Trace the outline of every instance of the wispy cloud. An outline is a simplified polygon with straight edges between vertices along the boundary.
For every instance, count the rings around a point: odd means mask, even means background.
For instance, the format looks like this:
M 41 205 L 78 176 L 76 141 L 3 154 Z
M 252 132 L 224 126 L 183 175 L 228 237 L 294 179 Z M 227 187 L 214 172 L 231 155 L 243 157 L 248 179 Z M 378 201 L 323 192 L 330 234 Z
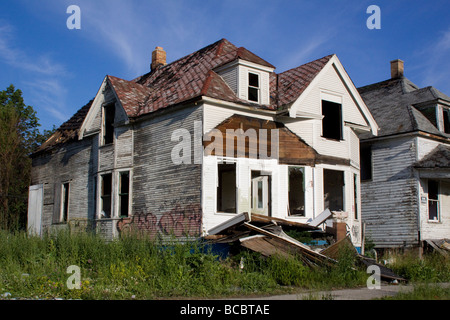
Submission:
M 68 118 L 64 111 L 67 92 L 62 83 L 62 79 L 70 74 L 63 65 L 54 61 L 49 53 L 44 53 L 33 55 L 33 52 L 16 46 L 15 35 L 15 29 L 10 25 L 4 24 L 0 26 L 0 57 L 4 63 L 12 67 L 30 73 L 28 78 L 33 80 L 27 80 L 22 83 L 29 99 L 28 103 L 34 105 L 37 109 L 44 110 L 53 117 L 59 121 L 63 121 Z
M 420 51 L 419 56 L 422 62 L 423 61 L 422 67 L 423 71 L 422 80 L 422 85 L 427 86 L 431 85 L 448 94 L 450 91 L 450 85 L 449 81 L 450 77 L 450 61 L 448 58 L 450 55 L 450 28 L 441 34 L 441 36 L 433 43 L 431 43 L 427 50 Z
M 8 64 L 14 67 L 22 69 L 26 71 L 35 72 L 44 75 L 57 75 L 66 74 L 67 72 L 63 65 L 56 63 L 51 58 L 49 54 L 43 54 L 37 57 L 29 55 L 24 50 L 14 46 L 14 31 L 12 26 L 8 25 L 2 25 L 0 28 L 0 57 Z

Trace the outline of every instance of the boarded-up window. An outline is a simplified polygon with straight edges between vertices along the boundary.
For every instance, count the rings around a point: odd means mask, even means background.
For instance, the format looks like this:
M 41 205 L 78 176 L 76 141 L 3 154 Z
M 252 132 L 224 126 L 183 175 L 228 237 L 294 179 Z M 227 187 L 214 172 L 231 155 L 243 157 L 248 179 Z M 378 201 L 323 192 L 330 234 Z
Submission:
M 62 190 L 61 209 L 61 213 L 60 222 L 66 223 L 68 221 L 69 203 L 69 187 L 70 189 L 69 183 L 64 183 L 62 186 Z
M 342 140 L 342 108 L 341 104 L 328 101 L 322 99 L 322 113 L 323 117 L 322 124 L 322 136 L 325 138 L 337 140 Z
M 115 108 L 115 104 L 111 104 L 104 107 L 104 116 L 103 137 L 103 144 L 109 144 L 113 143 L 114 139 L 114 130 Z
M 324 169 L 323 171 L 324 179 L 324 208 L 328 208 L 332 211 L 344 211 L 344 172 L 341 171 Z
M 304 168 L 300 167 L 289 167 L 288 173 L 289 175 L 288 180 L 289 178 L 289 188 L 288 192 L 289 198 L 289 214 L 292 215 L 305 216 L 305 193 Z
M 439 221 L 439 182 L 435 180 L 428 180 L 428 219 L 434 221 Z
M 109 174 L 105 174 L 100 177 L 102 178 L 101 185 L 101 213 L 103 217 L 109 218 L 111 217 L 112 185 L 112 175 L 110 172 Z
M 119 175 L 119 194 L 118 192 L 119 200 L 119 215 L 122 217 L 128 217 L 129 215 L 129 197 L 130 179 L 130 175 L 128 171 L 124 172 L 120 172 Z
M 217 199 L 217 211 L 220 212 L 237 213 L 236 198 L 236 164 L 218 164 L 218 176 Z
M 371 180 L 372 178 L 372 150 L 371 145 L 362 145 L 360 148 L 360 162 L 361 176 L 361 180 L 364 181 Z

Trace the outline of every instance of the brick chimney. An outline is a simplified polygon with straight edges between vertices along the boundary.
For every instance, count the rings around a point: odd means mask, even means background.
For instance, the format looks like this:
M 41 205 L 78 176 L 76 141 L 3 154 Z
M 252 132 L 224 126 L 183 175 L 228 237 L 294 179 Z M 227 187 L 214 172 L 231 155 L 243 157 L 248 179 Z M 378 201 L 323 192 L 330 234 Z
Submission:
M 400 60 L 401 59 L 397 59 L 390 62 L 391 66 L 391 78 L 393 79 L 401 77 L 404 75 L 404 61 Z
M 163 49 L 162 47 L 156 47 L 154 51 L 152 52 L 152 56 L 151 69 L 152 71 L 158 68 L 158 67 L 166 65 L 166 53 Z

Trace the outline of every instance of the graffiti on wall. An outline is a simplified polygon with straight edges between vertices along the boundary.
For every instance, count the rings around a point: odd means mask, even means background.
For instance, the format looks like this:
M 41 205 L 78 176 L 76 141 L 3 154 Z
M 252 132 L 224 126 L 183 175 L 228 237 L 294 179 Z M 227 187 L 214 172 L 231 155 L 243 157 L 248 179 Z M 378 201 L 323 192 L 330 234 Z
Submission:
M 117 224 L 117 228 L 120 233 L 125 233 L 138 232 L 143 233 L 151 238 L 155 238 L 159 234 L 178 237 L 193 236 L 199 236 L 201 231 L 201 210 L 200 205 L 188 205 L 184 207 L 178 205 L 171 210 L 158 214 L 142 212 L 134 214 L 131 218 L 122 218 Z

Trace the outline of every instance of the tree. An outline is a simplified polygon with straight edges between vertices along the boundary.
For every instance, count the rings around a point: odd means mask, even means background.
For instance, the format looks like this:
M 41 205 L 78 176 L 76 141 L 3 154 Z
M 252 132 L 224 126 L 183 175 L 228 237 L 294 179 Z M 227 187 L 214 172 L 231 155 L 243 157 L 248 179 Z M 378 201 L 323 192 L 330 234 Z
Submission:
M 29 156 L 38 145 L 43 142 L 48 135 L 52 132 L 47 130 L 41 133 L 38 128 L 40 125 L 34 109 L 30 106 L 26 106 L 22 97 L 22 91 L 11 85 L 5 90 L 0 92 L 0 229 L 7 229 L 11 230 L 26 227 L 28 188 L 30 182 L 31 164 L 31 160 Z

